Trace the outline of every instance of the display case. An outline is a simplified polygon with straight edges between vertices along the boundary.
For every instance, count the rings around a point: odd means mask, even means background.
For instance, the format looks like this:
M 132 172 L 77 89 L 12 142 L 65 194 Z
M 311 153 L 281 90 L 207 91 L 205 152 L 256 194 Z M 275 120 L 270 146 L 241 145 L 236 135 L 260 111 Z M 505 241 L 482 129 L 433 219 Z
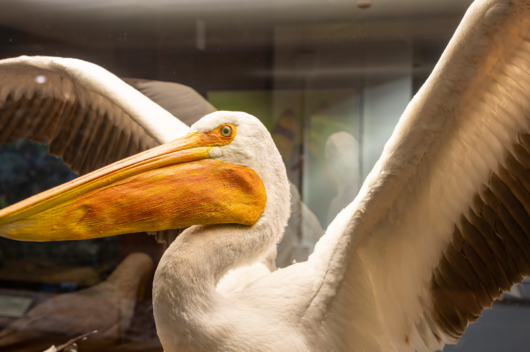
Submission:
M 0 3 L 0 60 L 25 55 L 76 58 L 101 66 L 168 110 L 180 104 L 178 92 L 173 100 L 156 101 L 156 82 L 170 82 L 191 87 L 198 95 L 189 109 L 200 109 L 182 121 L 189 125 L 214 110 L 244 111 L 255 116 L 265 125 L 282 157 L 290 183 L 291 214 L 274 263 L 279 268 L 306 261 L 319 240 L 338 213 L 355 199 L 364 180 L 377 162 L 403 111 L 433 70 L 472 0 L 375 0 L 358 2 L 354 0 L 308 0 L 254 1 L 250 0 L 100 1 L 7 0 Z M 180 231 L 172 229 L 165 233 L 138 233 L 80 241 L 22 242 L 0 237 L 0 347 L 4 351 L 41 351 L 95 330 L 99 331 L 78 343 L 80 351 L 162 351 L 153 316 L 152 287 L 154 272 L 164 252 Z M 57 150 L 48 149 L 51 140 L 22 133 L 13 136 L 15 115 L 28 112 L 7 104 L 0 108 L 0 209 L 72 180 L 90 170 L 69 168 Z M 528 283 L 524 282 L 507 293 L 470 326 L 457 345 L 446 346 L 445 351 L 527 351 L 530 340 L 525 332 L 530 320 Z M 73 156 L 81 157 L 85 134 L 101 138 L 94 129 L 79 127 L 79 134 L 68 142 Z M 75 126 L 58 119 L 63 135 Z M 107 289 L 120 280 L 128 283 L 119 289 Z

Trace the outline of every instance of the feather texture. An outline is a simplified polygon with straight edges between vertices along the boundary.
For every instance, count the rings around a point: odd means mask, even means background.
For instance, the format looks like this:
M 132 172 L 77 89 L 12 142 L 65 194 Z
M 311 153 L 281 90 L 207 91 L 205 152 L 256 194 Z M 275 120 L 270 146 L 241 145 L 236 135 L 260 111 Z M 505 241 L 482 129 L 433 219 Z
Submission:
M 166 142 L 185 134 L 188 129 L 186 125 L 148 98 L 109 72 L 98 66 L 75 59 L 40 57 L 20 57 L 13 59 L 0 60 L 0 145 L 25 138 L 40 143 L 48 143 L 51 155 L 63 158 L 64 162 L 76 173 L 84 174 L 111 163 Z
M 305 266 L 305 271 L 314 276 L 310 279 L 301 270 L 299 274 L 316 287 L 305 314 L 321 324 L 311 337 L 318 344 L 332 336 L 334 350 L 432 351 L 443 348 L 444 343 L 455 343 L 469 325 L 505 291 L 529 275 L 530 203 L 530 97 L 530 2 L 521 0 L 485 0 L 475 2 L 470 8 L 433 73 L 408 106 L 385 148 L 382 156 L 366 180 L 357 198 L 332 223 Z M 360 308 L 357 299 L 364 303 Z

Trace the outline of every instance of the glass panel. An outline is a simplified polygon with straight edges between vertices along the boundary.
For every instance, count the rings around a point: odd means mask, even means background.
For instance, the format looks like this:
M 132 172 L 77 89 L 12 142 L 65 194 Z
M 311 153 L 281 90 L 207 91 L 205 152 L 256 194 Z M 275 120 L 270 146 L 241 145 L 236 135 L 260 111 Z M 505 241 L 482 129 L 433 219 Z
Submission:
M 247 112 L 259 118 L 271 134 L 285 164 L 290 183 L 291 215 L 282 240 L 278 245 L 275 265 L 281 269 L 306 260 L 336 215 L 353 200 L 381 154 L 407 104 L 429 76 L 472 0 L 332 1 L 304 0 L 262 1 L 243 0 L 111 1 L 8 0 L 0 3 L 0 59 L 37 55 L 78 58 L 105 68 L 169 110 L 190 125 L 213 109 Z M 0 237 L 0 351 L 40 351 L 96 329 L 100 332 L 79 343 L 80 351 L 162 351 L 153 316 L 152 293 L 154 272 L 167 248 L 182 230 L 170 228 L 163 232 L 130 234 L 79 241 L 21 242 Z M 94 121 L 123 119 L 97 108 L 77 119 L 71 118 L 86 107 L 82 98 L 75 102 L 41 96 L 41 103 L 16 105 L 23 88 L 4 99 L 8 79 L 0 75 L 0 209 L 74 179 L 81 175 L 160 144 L 150 137 L 130 136 L 126 128 L 107 129 Z M 526 351 L 530 340 L 525 331 L 530 319 L 527 310 L 530 283 L 524 280 L 473 323 L 456 346 L 447 346 L 443 351 Z M 146 88 L 154 80 L 190 86 L 197 94 L 185 93 L 155 84 Z M 22 98 L 26 103 L 33 100 L 33 90 Z M 39 75 L 35 81 L 40 84 L 47 81 Z

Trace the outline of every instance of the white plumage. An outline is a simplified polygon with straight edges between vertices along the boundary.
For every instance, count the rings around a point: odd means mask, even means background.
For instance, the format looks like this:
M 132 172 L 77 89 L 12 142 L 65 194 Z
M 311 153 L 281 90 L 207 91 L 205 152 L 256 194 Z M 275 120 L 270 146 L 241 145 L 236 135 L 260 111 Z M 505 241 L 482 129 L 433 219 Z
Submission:
M 364 183 L 357 198 L 332 222 L 307 261 L 271 273 L 259 261 L 269 255 L 280 238 L 289 215 L 289 186 L 282 161 L 266 129 L 256 118 L 242 113 L 218 112 L 208 115 L 191 127 L 192 132 L 208 132 L 228 122 L 238 127 L 237 135 L 231 144 L 213 147 L 209 152 L 210 157 L 229 163 L 247 166 L 258 174 L 266 188 L 267 202 L 263 213 L 254 226 L 230 225 L 193 226 L 176 239 L 164 255 L 156 273 L 153 293 L 155 317 L 159 336 L 166 351 L 431 351 L 457 340 L 469 324 L 504 291 L 530 273 L 530 129 L 528 89 L 530 81 L 530 2 L 526 0 L 482 0 L 471 6 L 433 73 L 406 109 L 382 155 Z M 150 125 L 150 132 L 157 123 L 140 117 L 137 123 Z
M 184 340 L 190 350 L 214 348 L 221 350 L 351 350 L 355 351 L 430 350 L 442 348 L 444 343 L 455 341 L 467 324 L 467 312 L 457 311 L 466 299 L 454 285 L 472 278 L 461 273 L 458 280 L 448 275 L 441 263 L 448 244 L 465 252 L 471 246 L 483 263 L 483 271 L 478 270 L 478 262 L 469 262 L 479 280 L 489 276 L 498 289 L 505 289 L 505 277 L 510 284 L 528 274 L 520 260 L 527 247 L 516 253 L 504 238 L 505 249 L 499 250 L 485 233 L 482 238 L 492 249 L 481 249 L 475 239 L 466 233 L 466 241 L 459 245 L 453 238 L 455 226 L 464 228 L 462 216 L 468 216 L 479 227 L 477 216 L 485 221 L 491 219 L 477 208 L 473 195 L 480 195 L 481 204 L 492 204 L 483 193 L 489 187 L 512 216 L 523 234 L 529 232 L 529 223 L 518 221 L 515 207 L 506 201 L 492 180 L 492 172 L 501 175 L 499 164 L 514 173 L 509 152 L 527 171 L 529 166 L 521 155 L 528 152 L 523 140 L 529 131 L 529 121 L 524 109 L 529 105 L 524 93 L 529 77 L 528 43 L 530 3 L 523 1 L 480 1 L 471 7 L 432 75 L 407 108 L 381 158 L 368 177 L 355 201 L 342 212 L 330 226 L 309 260 L 261 277 L 244 287 L 234 296 L 203 299 L 191 294 L 193 303 L 182 298 L 187 289 L 175 289 L 176 301 L 184 303 L 174 306 L 175 316 L 182 311 L 182 318 L 160 322 L 163 329 L 176 324 L 195 328 L 181 335 L 182 340 L 164 341 L 167 348 Z M 449 308 L 443 305 L 437 293 L 444 292 L 436 278 L 441 269 L 449 283 Z M 479 283 L 492 301 L 495 296 L 487 280 Z M 528 206 L 523 188 L 515 198 L 522 207 Z M 178 239 L 164 258 L 180 253 Z M 164 286 L 161 273 L 165 272 L 162 265 L 158 273 L 157 287 L 162 291 Z M 476 303 L 481 293 L 468 286 L 469 291 Z M 493 254 L 494 265 L 487 261 L 487 254 Z M 512 175 L 522 185 L 528 180 Z M 175 276 L 187 276 L 175 267 Z M 494 230 L 498 233 L 502 229 L 497 221 Z M 488 207 L 501 215 L 500 208 Z M 222 336 L 228 338 L 225 346 L 222 342 Z M 509 254 L 507 263 L 502 252 Z M 217 337 L 213 343 L 207 337 Z M 504 218 L 507 228 L 510 219 Z M 195 266 L 202 267 L 199 259 Z
M 3 80 L 0 92 L 0 103 L 4 103 L 8 95 L 12 94 L 14 100 L 19 100 L 23 94 L 30 100 L 36 92 L 43 98 L 52 97 L 70 102 L 78 101 L 82 108 L 86 108 L 91 104 L 102 115 L 108 114 L 109 119 L 119 119 L 119 113 L 125 113 L 144 129 L 152 138 L 161 143 L 166 143 L 187 133 L 188 127 L 169 113 L 117 77 L 100 67 L 84 61 L 73 59 L 42 57 L 24 57 L 2 60 L 1 71 L 3 76 L 11 79 Z

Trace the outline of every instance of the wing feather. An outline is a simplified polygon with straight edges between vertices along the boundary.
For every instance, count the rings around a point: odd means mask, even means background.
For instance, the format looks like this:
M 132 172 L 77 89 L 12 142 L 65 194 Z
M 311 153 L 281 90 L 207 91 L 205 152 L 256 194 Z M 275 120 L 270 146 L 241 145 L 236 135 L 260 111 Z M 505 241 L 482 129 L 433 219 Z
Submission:
M 193 125 L 197 121 L 204 116 L 217 110 L 211 104 L 192 88 L 178 83 L 149 80 L 139 79 L 125 78 L 123 80 L 178 118 L 184 123 L 189 126 Z
M 495 299 L 530 274 L 530 95 L 530 0 L 481 0 L 472 5 L 431 76 L 406 109 L 380 159 L 368 177 L 355 201 L 344 210 L 330 226 L 307 263 L 313 272 L 321 272 L 322 276 L 312 278 L 320 287 L 313 296 L 305 314 L 322 319 L 326 328 L 320 332 L 322 336 L 338 335 L 331 343 L 338 350 L 364 351 L 364 342 L 356 343 L 353 339 L 361 332 L 378 341 L 372 345 L 374 350 L 429 351 L 443 348 L 444 343 L 455 342 Z M 365 326 L 366 314 L 360 312 L 371 312 L 373 321 Z M 363 288 L 363 296 L 355 290 L 356 285 Z
M 83 174 L 128 156 L 132 152 L 139 152 L 168 141 L 186 133 L 188 127 L 158 105 L 110 73 L 100 67 L 80 60 L 43 57 L 20 57 L 13 59 L 0 60 L 0 145 L 25 138 L 41 143 L 48 143 L 51 154 L 61 157 L 75 172 Z M 121 136 L 118 143 L 107 138 Z M 103 162 L 97 158 L 104 155 Z
M 59 157 L 75 172 L 82 175 L 186 134 L 189 127 L 170 113 L 180 114 L 191 125 L 206 114 L 215 110 L 212 106 L 190 87 L 174 83 L 127 79 L 134 88 L 100 67 L 80 60 L 43 57 L 20 57 L 14 59 L 0 60 L 0 145 L 25 138 L 34 142 L 49 144 L 49 150 L 52 155 Z M 167 230 L 157 232 L 157 241 L 170 243 L 181 230 Z M 158 105 L 168 105 L 169 112 Z

